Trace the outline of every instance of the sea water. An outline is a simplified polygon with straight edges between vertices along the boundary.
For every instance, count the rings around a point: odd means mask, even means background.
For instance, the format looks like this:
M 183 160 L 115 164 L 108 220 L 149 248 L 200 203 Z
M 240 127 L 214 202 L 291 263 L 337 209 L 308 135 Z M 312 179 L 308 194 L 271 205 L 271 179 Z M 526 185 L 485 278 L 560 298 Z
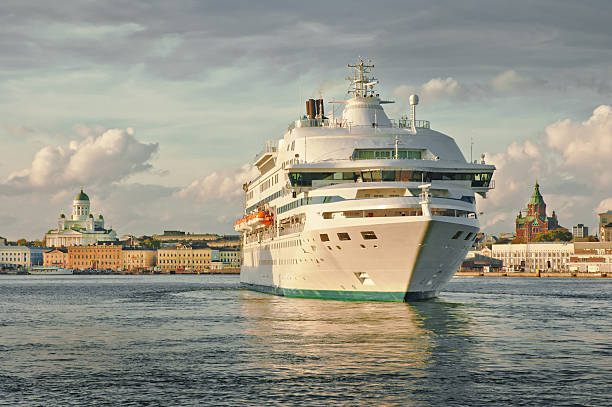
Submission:
M 406 304 L 330 301 L 286 298 L 240 290 L 238 276 L 179 275 L 175 276 L 0 276 L 0 405 L 54 406 L 87 405 L 156 406 L 235 405 L 460 406 L 499 405 L 612 406 L 612 280 L 492 278 L 454 278 L 436 300 Z

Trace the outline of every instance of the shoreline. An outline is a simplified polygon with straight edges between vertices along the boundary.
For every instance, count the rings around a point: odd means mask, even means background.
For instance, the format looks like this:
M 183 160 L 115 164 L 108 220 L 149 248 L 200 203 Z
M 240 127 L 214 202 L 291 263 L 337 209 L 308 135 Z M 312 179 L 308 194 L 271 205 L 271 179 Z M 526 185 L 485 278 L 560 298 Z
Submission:
M 516 277 L 539 278 L 567 278 L 596 279 L 603 279 L 612 278 L 612 274 L 606 273 L 564 272 L 492 272 L 470 271 L 457 271 L 454 276 L 461 277 Z

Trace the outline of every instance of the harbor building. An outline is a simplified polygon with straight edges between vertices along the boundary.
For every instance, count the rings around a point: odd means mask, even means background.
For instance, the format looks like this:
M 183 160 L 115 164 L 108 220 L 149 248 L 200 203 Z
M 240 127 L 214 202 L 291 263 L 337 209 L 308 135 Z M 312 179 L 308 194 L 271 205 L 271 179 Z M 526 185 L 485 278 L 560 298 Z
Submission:
M 126 271 L 133 272 L 152 271 L 155 267 L 157 263 L 157 250 L 133 247 L 122 247 L 122 256 L 123 270 Z
M 558 219 L 554 210 L 549 218 L 546 213 L 546 204 L 540 192 L 537 181 L 534 186 L 534 190 L 527 205 L 527 209 L 524 215 L 520 210 L 515 221 L 516 227 L 516 236 L 523 239 L 528 242 L 534 239 L 535 235 L 559 228 Z
M 501 260 L 506 271 L 526 271 L 575 272 L 605 272 L 606 268 L 612 266 L 612 242 L 539 242 L 524 244 L 497 244 L 492 246 L 492 253 L 491 257 Z
M 563 272 L 568 270 L 568 262 L 571 256 L 574 252 L 574 244 L 565 242 L 537 242 L 539 243 L 517 244 L 494 244 L 492 247 L 492 257 L 501 260 L 506 271 L 524 271 L 549 270 Z
M 105 228 L 105 220 L 101 213 L 96 217 L 90 212 L 90 200 L 88 195 L 81 189 L 74 199 L 72 205 L 72 215 L 68 219 L 62 212 L 58 218 L 58 228 L 50 230 L 45 234 L 44 242 L 48 247 L 54 247 L 83 246 L 100 242 L 117 242 L 117 236 L 114 230 Z
M 583 224 L 576 224 L 578 225 L 572 227 L 572 236 L 575 238 L 585 238 L 589 235 L 588 232 L 588 227 Z
M 179 273 L 184 272 L 208 272 L 211 266 L 212 250 L 210 247 L 185 244 L 180 244 L 166 246 L 157 250 L 157 257 L 158 261 L 157 266 L 160 271 L 165 272 L 175 272 Z
M 47 267 L 51 266 L 55 266 L 59 267 L 66 268 L 68 264 L 68 250 L 65 248 L 56 248 L 47 252 L 43 253 L 43 266 Z
M 587 243 L 574 243 L 575 248 L 574 253 L 570 258 L 568 262 L 568 268 L 570 272 L 591 273 L 612 273 L 612 242 L 591 242 Z
M 21 246 L 10 246 L 2 245 L 0 248 L 0 267 L 5 268 L 7 267 L 12 268 L 18 267 L 28 269 L 34 266 L 39 266 L 43 265 L 43 254 L 50 249 L 48 248 Z
M 89 269 L 96 270 L 104 270 L 108 269 L 116 271 L 122 270 L 123 266 L 122 246 L 114 244 L 95 244 L 97 245 L 79 246 L 72 246 L 68 247 L 68 256 L 67 267 L 72 269 L 83 270 Z
M 599 237 L 600 241 L 604 242 L 612 242 L 612 210 L 608 210 L 608 211 L 598 214 L 600 219 L 599 222 L 599 232 L 600 236 Z
M 240 250 L 219 250 L 219 259 L 225 268 L 239 268 L 241 265 L 241 254 Z

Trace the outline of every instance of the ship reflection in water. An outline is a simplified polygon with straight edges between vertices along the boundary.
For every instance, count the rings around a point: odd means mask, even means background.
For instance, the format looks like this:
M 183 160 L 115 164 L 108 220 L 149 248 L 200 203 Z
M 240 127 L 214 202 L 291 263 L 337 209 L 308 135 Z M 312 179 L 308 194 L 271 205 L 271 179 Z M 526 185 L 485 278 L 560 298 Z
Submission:
M 475 367 L 470 365 L 470 354 L 474 342 L 470 335 L 470 319 L 462 310 L 462 306 L 440 300 L 411 303 L 368 303 L 294 299 L 243 292 L 242 316 L 248 321 L 246 351 L 251 356 L 250 369 L 264 370 L 268 380 L 278 381 L 282 386 L 266 386 L 269 391 L 284 399 L 288 395 L 281 392 L 315 395 L 318 390 L 332 404 L 343 403 L 361 393 L 359 404 L 376 403 L 382 399 L 387 403 L 399 402 L 403 405 L 419 404 L 424 399 L 411 396 L 427 390 L 431 401 L 431 390 L 438 389 L 440 403 L 451 394 L 470 390 L 462 377 Z M 463 382 L 460 389 L 451 389 L 458 380 Z M 333 392 L 328 386 L 333 382 Z M 288 388 L 286 381 L 292 382 Z

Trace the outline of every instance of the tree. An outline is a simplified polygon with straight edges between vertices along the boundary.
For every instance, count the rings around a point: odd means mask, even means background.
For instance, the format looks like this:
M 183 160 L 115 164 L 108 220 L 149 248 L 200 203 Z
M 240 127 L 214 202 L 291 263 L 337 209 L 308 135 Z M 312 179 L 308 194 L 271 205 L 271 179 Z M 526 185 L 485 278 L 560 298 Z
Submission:
M 571 241 L 573 237 L 571 232 L 564 228 L 559 228 L 552 230 L 537 234 L 533 240 L 535 242 L 567 242 Z
M 24 238 L 22 238 L 16 241 L 17 245 L 24 246 L 28 244 L 28 241 Z

